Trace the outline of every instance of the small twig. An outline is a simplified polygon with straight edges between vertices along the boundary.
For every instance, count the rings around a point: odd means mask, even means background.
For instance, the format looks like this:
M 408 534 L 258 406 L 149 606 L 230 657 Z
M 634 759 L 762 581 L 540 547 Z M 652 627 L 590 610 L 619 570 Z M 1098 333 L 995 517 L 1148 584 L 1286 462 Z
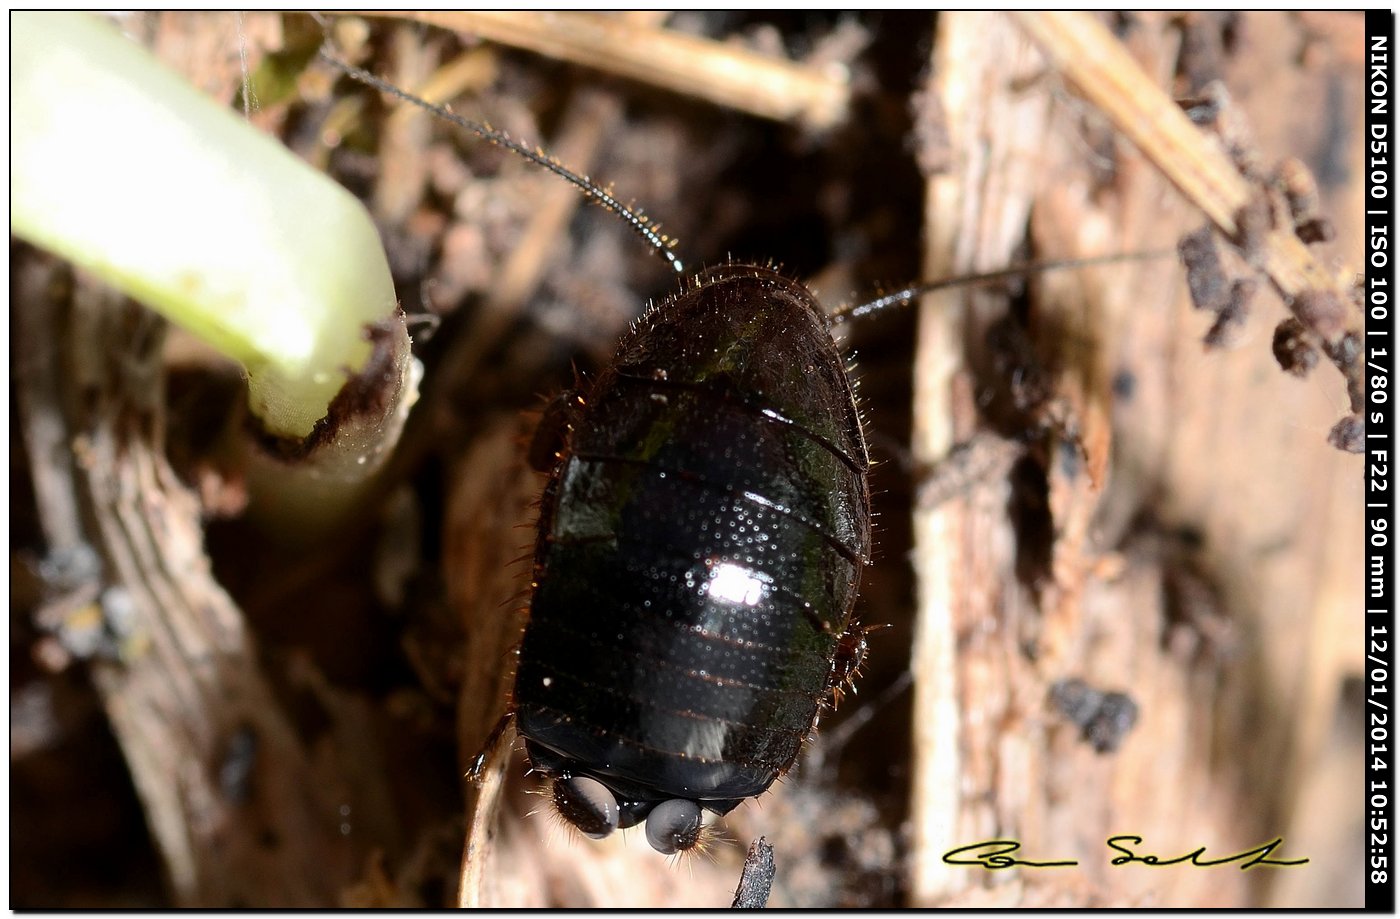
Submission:
M 657 28 L 636 26 L 612 15 L 566 12 L 422 12 L 365 11 L 356 14 L 412 19 L 609 72 L 762 117 L 797 123 L 811 130 L 824 131 L 843 123 L 849 111 L 850 89 L 846 73 L 831 69 L 819 69 L 761 55 L 744 48 Z
M 1324 349 L 1347 383 L 1352 413 L 1360 412 L 1361 366 L 1354 343 L 1360 339 L 1360 318 L 1355 309 L 1348 309 L 1351 293 L 1313 257 L 1290 218 L 1273 226 L 1263 189 L 1246 178 L 1226 154 L 1154 83 L 1109 31 L 1090 14 L 1066 12 L 1026 12 L 1013 15 L 1018 24 L 1040 46 L 1055 68 L 1113 123 L 1242 253 L 1251 264 L 1269 278 L 1294 316 L 1323 342 Z M 1329 441 L 1344 450 L 1355 444 L 1335 429 Z M 1357 427 L 1356 414 L 1342 420 L 1340 427 Z
M 1161 170 L 1189 200 L 1202 210 L 1224 236 L 1237 241 L 1242 231 L 1240 215 L 1256 198 L 1256 190 L 1239 172 L 1224 151 L 1213 145 L 1185 113 L 1155 84 L 1108 30 L 1089 14 L 1066 12 L 1023 12 L 1012 17 L 1043 50 L 1058 73 L 1065 77 Z M 1289 303 L 1309 290 L 1337 289 L 1336 282 L 1288 227 L 1271 228 L 1262 241 L 1260 265 Z
M 772 846 L 766 842 L 766 838 L 760 837 L 750 845 L 745 860 L 742 875 L 731 906 L 734 909 L 761 909 L 766 907 L 776 871 Z

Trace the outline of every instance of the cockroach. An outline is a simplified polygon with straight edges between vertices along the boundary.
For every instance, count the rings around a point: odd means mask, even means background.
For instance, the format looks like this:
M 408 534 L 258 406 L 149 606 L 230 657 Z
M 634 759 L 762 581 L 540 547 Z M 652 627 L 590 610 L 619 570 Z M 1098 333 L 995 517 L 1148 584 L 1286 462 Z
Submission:
M 665 855 L 690 849 L 701 841 L 702 811 L 722 815 L 767 789 L 791 768 L 823 709 L 852 683 L 866 653 L 866 628 L 852 619 L 862 573 L 871 556 L 870 460 L 853 386 L 830 332 L 833 320 L 890 308 L 914 296 L 918 287 L 829 314 L 804 286 L 767 267 L 735 263 L 700 272 L 679 292 L 647 311 L 622 339 L 611 363 L 586 390 L 555 401 L 540 434 L 560 437 L 540 507 L 529 617 L 520 647 L 512 701 L 515 722 L 534 770 L 552 779 L 554 804 L 567 821 L 594 839 L 645 821 L 647 841 Z
M 666 855 L 693 849 L 703 840 L 703 812 L 721 815 L 762 794 L 792 767 L 821 715 L 851 684 L 866 654 L 866 628 L 852 619 L 862 575 L 871 558 L 870 457 L 846 361 L 831 338 L 833 325 L 909 303 L 927 290 L 1023 275 L 1025 268 L 911 287 L 858 306 L 826 311 L 806 287 L 769 267 L 733 261 L 688 277 L 681 290 L 648 310 L 622 338 L 611 362 L 590 384 L 553 400 L 529 451 L 536 468 L 548 475 L 539 512 L 528 619 L 521 639 L 510 708 L 486 744 L 490 750 L 513 720 L 534 772 L 550 780 L 553 805 L 565 821 L 592 839 L 643 823 L 651 847 Z M 361 81 L 424 108 L 559 175 L 619 217 L 681 273 L 683 265 L 654 226 L 591 181 L 485 125 L 462 118 L 327 56 L 334 65 Z
M 650 845 L 668 855 L 694 847 L 701 838 L 702 810 L 721 815 L 764 791 L 791 767 L 824 705 L 857 668 L 864 649 L 863 628 L 851 621 L 863 569 L 871 557 L 869 455 L 846 365 L 830 335 L 830 318 L 807 289 L 768 267 L 734 263 L 699 273 L 677 294 L 647 311 L 620 343 L 612 363 L 586 390 L 556 400 L 544 417 L 532 456 L 549 478 L 541 501 L 529 617 L 521 643 L 510 710 L 534 770 L 552 780 L 554 804 L 566 821 L 594 839 L 643 822 Z M 584 177 L 488 128 L 428 105 L 442 116 L 563 176 L 620 217 L 680 269 L 665 240 L 648 223 Z M 416 103 L 411 97 L 337 61 L 350 75 Z
M 645 820 L 647 840 L 663 854 L 691 848 L 700 838 L 702 809 L 721 815 L 762 792 L 791 767 L 844 670 L 836 652 L 861 632 L 851 621 L 862 571 L 870 557 L 869 458 L 852 388 L 820 307 L 805 288 L 769 269 L 733 263 L 699 274 L 682 292 L 649 310 L 623 339 L 612 363 L 585 392 L 568 401 L 567 429 L 542 500 L 529 621 L 521 644 L 513 701 L 516 723 L 534 769 L 551 777 L 558 811 L 587 835 L 598 837 Z

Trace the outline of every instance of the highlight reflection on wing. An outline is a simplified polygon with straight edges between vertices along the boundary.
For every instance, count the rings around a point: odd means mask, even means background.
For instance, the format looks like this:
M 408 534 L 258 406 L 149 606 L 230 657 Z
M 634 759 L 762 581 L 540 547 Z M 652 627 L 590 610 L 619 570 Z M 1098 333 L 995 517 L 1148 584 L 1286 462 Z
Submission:
M 768 580 L 756 572 L 730 562 L 724 562 L 713 567 L 706 590 L 711 598 L 752 607 L 758 605 L 764 597 Z

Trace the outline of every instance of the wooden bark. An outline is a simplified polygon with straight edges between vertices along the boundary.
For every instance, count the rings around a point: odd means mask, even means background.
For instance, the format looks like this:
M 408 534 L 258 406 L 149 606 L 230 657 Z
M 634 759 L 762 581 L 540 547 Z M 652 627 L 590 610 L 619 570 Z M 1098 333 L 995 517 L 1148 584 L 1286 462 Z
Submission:
M 1361 872 L 1355 848 L 1295 831 L 1312 823 L 1300 802 L 1330 795 L 1359 841 L 1355 787 L 1318 787 L 1360 762 L 1358 748 L 1328 749 L 1325 738 L 1348 723 L 1340 691 L 1359 671 L 1360 570 L 1359 460 L 1328 448 L 1323 434 L 1345 404 L 1345 389 L 1322 373 L 1302 384 L 1280 373 L 1268 349 L 1266 329 L 1285 315 L 1272 297 L 1255 306 L 1254 333 L 1232 350 L 1205 353 L 1199 341 L 1207 325 L 1172 279 L 1177 266 L 1162 261 L 1065 272 L 1036 285 L 1029 324 L 1037 358 L 1053 375 L 1059 430 L 1045 438 L 1043 463 L 1054 536 L 1047 578 L 1028 586 L 1015 569 L 1027 537 L 1008 516 L 1009 485 L 998 479 L 917 517 L 920 620 L 915 659 L 917 724 L 912 897 L 925 904 L 1226 905 L 1360 903 Z M 1050 258 L 1167 247 L 1203 220 L 1130 146 L 1115 140 L 1107 163 L 1094 161 L 1105 118 L 1061 84 L 1020 30 L 997 17 L 953 13 L 941 19 L 933 85 L 947 119 L 953 161 L 929 182 L 926 262 L 934 275 L 986 268 L 1007 260 L 1029 215 L 1036 248 Z M 1316 83 L 1327 80 L 1354 103 L 1359 37 L 1339 22 L 1335 48 L 1312 64 L 1336 76 L 1310 75 L 1282 53 L 1309 25 L 1286 16 L 1244 16 L 1242 46 L 1223 73 L 1237 104 L 1257 126 L 1264 158 L 1313 147 L 1338 126 L 1280 115 L 1279 99 L 1297 98 L 1288 111 L 1309 113 Z M 1006 310 L 1005 301 L 976 292 L 930 298 L 924 303 L 915 448 L 925 460 L 938 461 L 975 428 L 973 373 L 990 362 L 985 329 Z M 1051 685 L 1068 676 L 1133 695 L 1142 717 L 1117 754 L 1097 755 L 1049 703 Z M 1259 870 L 1113 868 L 1103 841 L 1115 833 L 1134 833 L 1165 858 L 1205 845 L 1216 854 L 1242 851 L 1282 835 L 1290 856 L 1312 858 L 1304 868 Z M 986 872 L 944 865 L 940 855 L 955 844 L 990 838 L 1021 839 L 1028 856 L 1078 858 L 1080 868 Z M 1163 17 L 1136 17 L 1124 41 L 1154 83 L 1169 85 L 1178 33 Z M 1358 253 L 1359 171 L 1352 171 L 1323 192 L 1341 234 L 1336 252 Z M 1200 621 L 1183 628 L 1170 602 L 1182 578 L 1207 585 Z M 1188 530 L 1200 546 L 1183 553 L 1172 534 Z M 1083 461 L 1061 462 L 1066 446 Z
M 350 878 L 350 848 L 341 834 L 332 790 L 314 778 L 307 753 L 262 673 L 242 614 L 213 579 L 203 551 L 199 502 L 175 476 L 160 451 L 164 430 L 160 362 L 163 322 L 81 278 L 75 285 L 67 273 L 33 254 L 21 262 L 14 306 L 21 336 L 37 346 L 22 363 L 19 384 L 32 471 L 44 483 L 39 510 L 54 553 L 89 553 L 95 560 L 85 579 L 35 614 L 71 649 L 84 618 L 103 635 L 89 663 L 91 674 L 140 796 L 176 903 L 200 907 L 305 906 L 328 903 Z M 84 601 L 74 609 L 74 590 Z

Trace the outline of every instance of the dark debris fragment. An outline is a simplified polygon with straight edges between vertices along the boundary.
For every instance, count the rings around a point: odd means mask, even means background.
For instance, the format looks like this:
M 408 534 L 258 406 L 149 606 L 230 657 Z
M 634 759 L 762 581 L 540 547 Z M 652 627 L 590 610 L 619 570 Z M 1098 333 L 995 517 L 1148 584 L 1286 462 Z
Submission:
M 1202 88 L 1223 77 L 1225 58 L 1233 52 L 1240 18 L 1238 13 L 1208 13 L 1195 12 L 1181 14 L 1176 20 L 1181 32 L 1181 47 L 1176 65 L 1177 75 L 1185 84 L 1187 92 L 1198 92 Z
M 1327 242 L 1335 238 L 1335 229 L 1328 219 L 1320 215 L 1320 198 L 1316 181 L 1311 172 L 1301 161 L 1294 157 L 1289 157 L 1281 161 L 1275 171 L 1274 181 L 1286 201 L 1297 237 L 1306 244 Z
M 1205 338 L 1206 347 L 1213 349 L 1229 345 L 1243 326 L 1249 314 L 1249 304 L 1259 284 L 1252 278 L 1231 279 L 1227 276 L 1221 260 L 1219 248 L 1212 229 L 1207 226 L 1184 237 L 1177 248 L 1186 267 L 1188 286 L 1193 304 L 1197 309 L 1215 313 L 1216 319 Z
M 1336 237 L 1336 231 L 1331 221 L 1324 217 L 1319 216 L 1306 219 L 1295 224 L 1295 232 L 1300 241 L 1307 245 L 1330 242 Z
M 1359 333 L 1353 330 L 1342 335 L 1334 342 L 1323 341 L 1323 351 L 1337 368 L 1341 371 L 1347 383 L 1347 389 L 1351 412 L 1360 413 L 1364 402 L 1364 378 L 1361 356 L 1361 343 Z
M 239 806 L 248 803 L 252 796 L 252 784 L 259 744 L 257 734 L 252 725 L 246 723 L 238 726 L 227 739 L 219 767 L 219 786 L 225 796 L 232 805 Z
M 1361 416 L 1352 414 L 1344 417 L 1329 432 L 1328 441 L 1331 446 L 1349 453 L 1360 454 L 1364 449 L 1365 428 Z
M 1182 238 L 1177 248 L 1186 269 L 1189 292 L 1194 306 L 1200 310 L 1216 312 L 1228 298 L 1228 281 L 1220 261 L 1220 256 L 1213 232 L 1208 225 Z
M 1204 128 L 1208 128 L 1214 124 L 1220 115 L 1219 101 L 1209 96 L 1194 96 L 1177 99 L 1177 103 L 1192 123 Z
M 1216 135 L 1240 173 L 1255 187 L 1252 199 L 1234 213 L 1235 231 L 1225 237 L 1249 266 L 1263 270 L 1269 238 L 1276 230 L 1289 229 L 1305 246 L 1330 241 L 1337 235 L 1333 223 L 1319 212 L 1321 198 L 1315 177 L 1300 159 L 1286 158 L 1266 174 L 1245 122 L 1231 104 L 1228 93 L 1217 80 L 1194 88 L 1207 77 L 1215 57 L 1215 37 L 1198 18 L 1182 17 L 1183 47 L 1178 76 L 1186 79 L 1193 97 L 1177 100 L 1193 123 Z M 1359 361 L 1351 354 L 1360 348 L 1346 340 L 1356 334 L 1347 330 L 1349 312 L 1343 298 L 1334 291 L 1314 290 L 1300 294 L 1289 303 L 1295 317 L 1276 327 L 1272 350 L 1283 370 L 1298 377 L 1306 376 L 1316 364 L 1318 345 L 1346 379 L 1351 411 L 1358 414 L 1364 397 Z M 1185 237 L 1179 246 L 1194 307 L 1216 313 L 1216 319 L 1204 338 L 1207 349 L 1231 344 L 1247 318 L 1249 302 L 1258 285 L 1252 280 L 1230 280 L 1221 263 L 1219 250 L 1209 226 Z M 1328 440 L 1339 449 L 1349 449 L 1355 435 L 1350 419 L 1344 419 L 1335 426 Z
M 766 907 L 771 891 L 776 871 L 772 847 L 762 835 L 750 845 L 744 862 L 743 871 L 730 908 L 736 909 L 761 909 Z
M 1104 692 L 1093 688 L 1079 678 L 1068 678 L 1057 682 L 1051 687 L 1050 700 L 1069 720 L 1080 728 L 1082 738 L 1101 754 L 1115 751 L 1137 721 L 1138 708 L 1132 697 L 1120 692 Z
M 1281 322 L 1275 329 L 1272 345 L 1273 354 L 1283 370 L 1299 378 L 1306 377 L 1317 364 L 1320 357 L 1309 332 L 1296 317 L 1289 317 Z
M 1232 162 L 1245 178 L 1258 184 L 1267 178 L 1261 165 L 1261 158 L 1246 120 L 1238 108 L 1234 106 L 1228 91 L 1218 78 L 1202 83 L 1193 83 L 1196 88 L 1186 90 L 1192 94 L 1189 98 L 1178 99 L 1178 104 L 1194 124 L 1215 135 Z M 1198 68 L 1194 77 L 1184 72 L 1180 72 L 1183 77 L 1197 81 L 1204 79 L 1210 74 Z
M 1218 311 L 1216 320 L 1205 336 L 1204 342 L 1207 347 L 1212 349 L 1226 347 L 1234 343 L 1238 332 L 1242 329 L 1248 317 L 1250 302 L 1259 287 L 1257 281 L 1251 278 L 1233 280 L 1230 284 L 1227 299 Z

